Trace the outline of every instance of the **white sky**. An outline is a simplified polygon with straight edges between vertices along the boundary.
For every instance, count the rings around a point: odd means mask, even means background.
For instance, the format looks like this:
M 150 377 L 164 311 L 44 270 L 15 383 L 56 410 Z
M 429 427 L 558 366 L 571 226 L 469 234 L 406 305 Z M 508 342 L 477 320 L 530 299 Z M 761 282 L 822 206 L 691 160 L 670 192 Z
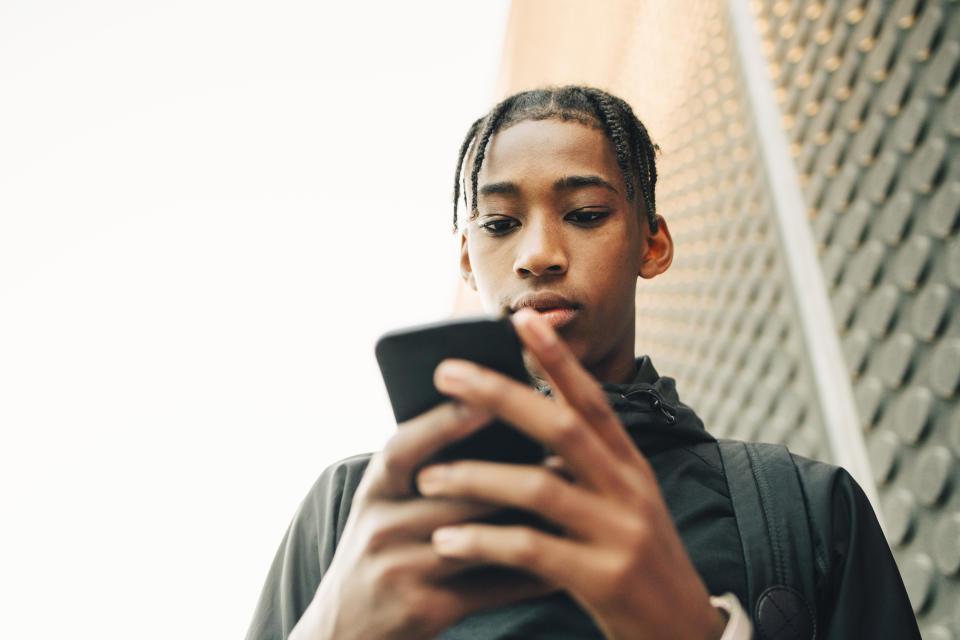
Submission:
M 449 202 L 456 151 L 466 127 L 491 104 L 508 8 L 507 0 L 465 2 L 137 1 L 5 0 L 0 6 L 0 592 L 5 638 L 242 638 L 273 553 L 297 505 L 324 465 L 349 454 L 377 448 L 395 428 L 371 350 L 382 331 L 449 315 L 457 279 Z

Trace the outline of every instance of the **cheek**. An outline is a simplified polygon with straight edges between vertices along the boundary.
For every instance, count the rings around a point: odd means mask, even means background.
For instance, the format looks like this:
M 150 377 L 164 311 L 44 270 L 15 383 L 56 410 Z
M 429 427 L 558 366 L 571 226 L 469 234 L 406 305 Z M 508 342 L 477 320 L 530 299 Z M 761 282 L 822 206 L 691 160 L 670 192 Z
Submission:
M 499 311 L 499 304 L 498 293 L 503 279 L 510 271 L 508 257 L 504 250 L 503 243 L 496 245 L 480 241 L 468 242 L 471 267 L 478 291 L 486 311 L 491 312 Z
M 606 281 L 610 282 L 614 281 L 621 283 L 637 276 L 640 252 L 640 247 L 622 234 L 610 234 L 601 241 L 592 245 L 591 250 L 585 261 L 594 272 L 601 272 L 610 274 Z
M 639 248 L 634 244 L 621 238 L 610 238 L 604 250 L 593 255 L 589 269 L 592 274 L 597 292 L 602 293 L 603 305 L 618 315 L 624 310 L 634 304 L 639 268 Z M 604 278 L 599 276 L 605 274 Z

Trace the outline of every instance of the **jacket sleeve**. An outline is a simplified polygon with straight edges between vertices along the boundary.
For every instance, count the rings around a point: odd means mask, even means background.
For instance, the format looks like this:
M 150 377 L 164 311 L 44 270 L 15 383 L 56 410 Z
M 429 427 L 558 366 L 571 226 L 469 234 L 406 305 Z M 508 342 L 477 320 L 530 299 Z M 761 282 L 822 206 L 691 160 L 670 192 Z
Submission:
M 271 640 L 286 639 L 311 601 L 323 575 L 332 560 L 336 545 L 343 530 L 353 497 L 370 456 L 367 454 L 346 459 L 327 468 L 319 477 L 296 512 L 273 560 L 246 636 L 247 640 Z
M 797 463 L 808 505 L 816 559 L 818 628 L 817 637 L 827 640 L 839 640 L 895 638 L 905 640 L 920 639 L 917 622 L 895 561 L 872 508 L 861 488 L 845 470 L 818 462 L 797 458 Z

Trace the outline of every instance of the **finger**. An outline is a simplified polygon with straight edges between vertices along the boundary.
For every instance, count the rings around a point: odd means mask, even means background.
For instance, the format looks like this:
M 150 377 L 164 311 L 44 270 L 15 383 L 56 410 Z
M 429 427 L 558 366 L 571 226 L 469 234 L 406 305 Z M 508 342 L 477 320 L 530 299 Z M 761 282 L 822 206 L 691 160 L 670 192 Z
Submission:
M 617 417 L 598 382 L 585 370 L 576 357 L 548 323 L 544 322 L 535 311 L 525 309 L 513 315 L 513 322 L 522 341 L 536 361 L 542 373 L 546 374 L 555 393 L 571 406 L 590 424 L 613 451 L 626 459 L 636 448 Z
M 500 373 L 467 361 L 450 359 L 442 362 L 435 372 L 435 384 L 440 391 L 458 399 L 467 404 L 486 407 L 521 431 L 552 449 L 566 460 L 578 479 L 588 486 L 604 489 L 620 486 L 615 467 L 616 458 L 594 430 L 584 423 L 583 419 L 569 407 L 545 397 L 526 386 Z
M 376 561 L 377 579 L 389 581 L 393 576 L 420 576 L 425 580 L 440 581 L 481 566 L 486 563 L 477 560 L 447 557 L 437 554 L 429 541 L 425 541 L 393 546 L 389 551 L 379 554 Z
M 377 506 L 376 530 L 370 534 L 370 545 L 376 550 L 394 545 L 399 540 L 428 540 L 433 530 L 439 527 L 484 518 L 502 509 L 497 504 L 483 504 L 475 501 L 454 499 L 440 497 L 438 498 L 416 498 L 400 501 L 386 501 Z
M 365 488 L 369 493 L 390 497 L 408 496 L 413 493 L 412 475 L 414 470 L 433 454 L 448 444 L 462 438 L 479 429 L 491 419 L 491 413 L 482 407 L 465 405 L 459 402 L 446 402 L 431 409 L 419 416 L 401 424 L 396 432 L 385 445 L 384 449 L 373 457 L 365 480 L 369 485 Z
M 559 456 L 553 455 L 548 457 L 542 462 L 543 466 L 567 481 L 571 482 L 575 480 L 565 460 Z
M 470 524 L 437 529 L 432 537 L 433 548 L 439 556 L 494 564 L 527 571 L 561 587 L 576 584 L 578 574 L 582 577 L 590 574 L 593 564 L 600 560 L 596 553 L 591 554 L 591 562 L 585 562 L 583 544 L 525 527 L 495 526 L 478 524 Z
M 473 500 L 521 508 L 541 515 L 561 526 L 575 537 L 594 538 L 598 527 L 604 527 L 605 518 L 600 499 L 595 495 L 562 479 L 544 467 L 476 461 L 462 461 L 448 464 L 432 465 L 421 470 L 417 476 L 418 487 L 424 495 Z

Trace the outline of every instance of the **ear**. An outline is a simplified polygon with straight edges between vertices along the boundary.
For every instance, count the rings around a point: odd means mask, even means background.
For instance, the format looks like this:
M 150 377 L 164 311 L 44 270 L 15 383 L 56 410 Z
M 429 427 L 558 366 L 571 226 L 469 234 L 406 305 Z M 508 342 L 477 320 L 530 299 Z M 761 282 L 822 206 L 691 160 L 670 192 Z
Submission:
M 477 287 L 470 261 L 468 244 L 465 229 L 460 232 L 461 245 L 460 246 L 460 270 L 461 276 L 465 282 L 472 290 L 477 291 Z
M 656 233 L 649 233 L 649 227 L 646 228 L 646 246 L 640 261 L 638 272 L 641 277 L 649 279 L 666 271 L 672 263 L 673 253 L 673 242 L 668 228 L 662 216 L 657 215 L 658 228 Z M 645 219 L 642 224 L 648 224 Z

